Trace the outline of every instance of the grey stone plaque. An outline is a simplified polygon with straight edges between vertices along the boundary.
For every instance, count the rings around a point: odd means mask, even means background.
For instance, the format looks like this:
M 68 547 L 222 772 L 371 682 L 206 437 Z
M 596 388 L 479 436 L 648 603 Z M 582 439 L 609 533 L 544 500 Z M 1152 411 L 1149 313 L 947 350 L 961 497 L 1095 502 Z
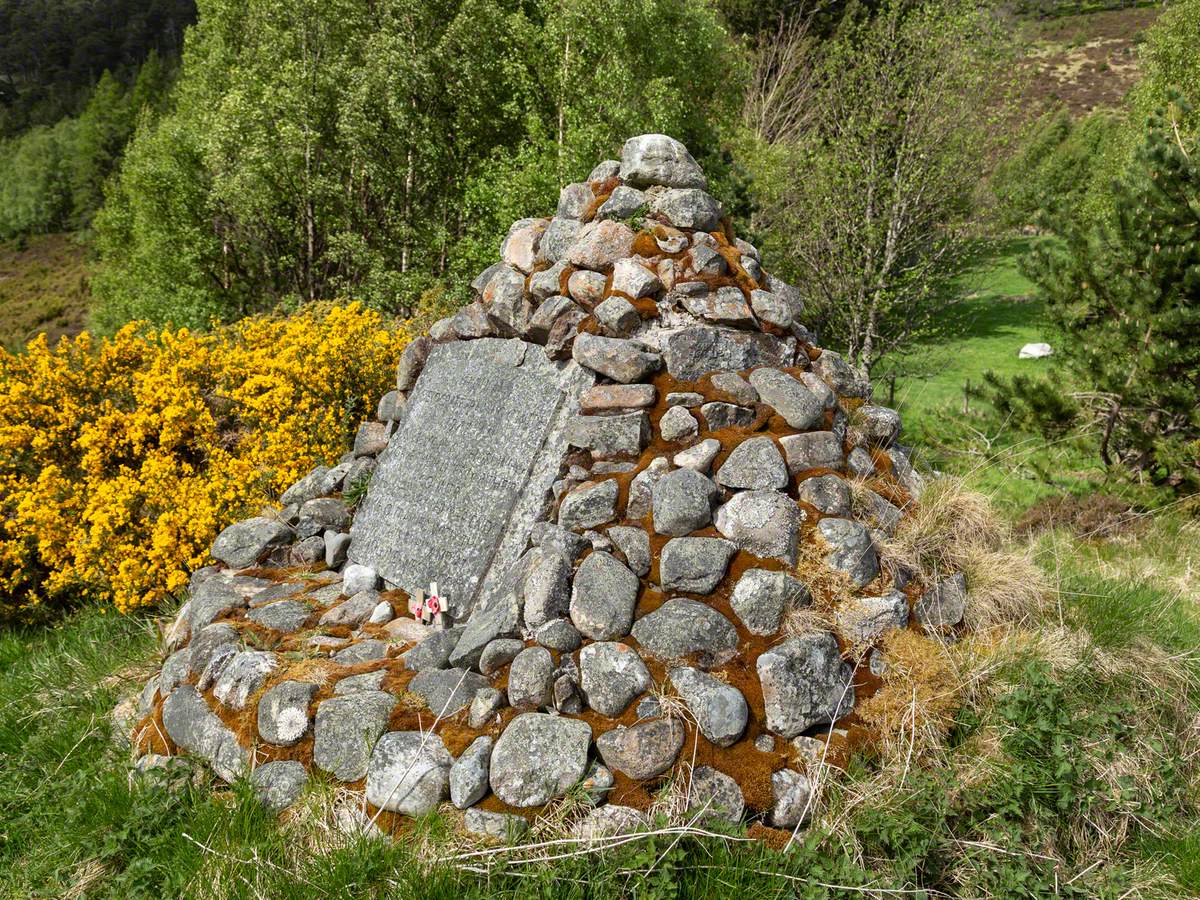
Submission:
M 578 410 L 578 397 L 595 377 L 573 362 L 555 363 L 547 358 L 541 347 L 517 340 L 489 338 L 436 345 L 409 398 L 407 416 L 381 457 L 352 527 L 349 560 L 374 568 L 387 581 L 411 593 L 437 581 L 454 617 L 463 618 L 492 584 L 497 583 L 525 549 L 533 525 L 544 513 L 546 500 L 567 449 L 565 425 Z

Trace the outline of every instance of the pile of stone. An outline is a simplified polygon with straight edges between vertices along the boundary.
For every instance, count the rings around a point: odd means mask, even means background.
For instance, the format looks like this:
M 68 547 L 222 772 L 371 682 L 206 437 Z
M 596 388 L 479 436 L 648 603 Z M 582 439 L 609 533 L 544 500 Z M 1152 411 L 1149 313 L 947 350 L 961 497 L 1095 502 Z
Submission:
M 337 466 L 317 468 L 281 496 L 280 507 L 225 529 L 212 546 L 215 564 L 192 575 L 189 599 L 166 636 L 166 662 L 144 690 L 134 739 L 145 767 L 178 752 L 201 757 L 226 781 L 247 775 L 274 810 L 296 802 L 312 770 L 363 790 L 371 810 L 416 816 L 446 802 L 463 811 L 467 830 L 502 839 L 520 835 L 537 809 L 569 794 L 589 799 L 593 809 L 575 825 L 585 838 L 639 826 L 662 790 L 680 787 L 693 816 L 793 830 L 810 814 L 813 767 L 845 758 L 856 733 L 855 706 L 887 669 L 877 645 L 893 629 L 955 630 L 963 620 L 966 586 L 961 574 L 928 585 L 879 561 L 878 549 L 914 504 L 922 483 L 900 445 L 897 412 L 871 403 L 868 379 L 805 329 L 800 292 L 766 272 L 756 247 L 737 238 L 686 147 L 664 135 L 643 135 L 562 194 L 554 217 L 515 222 L 496 262 L 473 282 L 475 301 L 407 347 L 392 391 Z M 426 625 L 409 615 L 409 601 L 437 581 L 447 610 Z

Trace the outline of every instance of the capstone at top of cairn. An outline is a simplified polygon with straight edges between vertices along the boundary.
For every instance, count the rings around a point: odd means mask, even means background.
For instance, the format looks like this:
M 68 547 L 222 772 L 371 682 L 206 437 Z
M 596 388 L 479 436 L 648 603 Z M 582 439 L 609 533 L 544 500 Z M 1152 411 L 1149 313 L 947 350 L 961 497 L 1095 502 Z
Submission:
M 955 629 L 963 619 L 965 586 L 960 574 L 929 585 L 881 565 L 876 547 L 904 518 L 921 482 L 898 446 L 899 415 L 870 402 L 869 381 L 805 329 L 800 292 L 765 271 L 757 249 L 736 236 L 686 147 L 662 134 L 628 140 L 619 161 L 603 161 L 584 182 L 563 187 L 555 216 L 515 222 L 494 264 L 473 282 L 474 301 L 405 350 L 393 391 L 337 467 L 320 467 L 284 494 L 282 508 L 229 527 L 213 543 L 217 564 L 193 575 L 190 600 L 167 636 L 168 659 L 142 695 L 143 721 L 134 735 L 145 765 L 181 750 L 206 759 L 222 779 L 250 773 L 264 801 L 277 808 L 296 802 L 310 768 L 363 788 L 372 807 L 416 816 L 447 800 L 466 812 L 466 829 L 502 839 L 525 831 L 530 812 L 581 787 L 594 806 L 574 827 L 588 837 L 641 823 L 661 784 L 683 787 L 657 808 L 792 830 L 809 814 L 813 768 L 846 759 L 855 730 L 854 712 L 887 664 L 875 647 L 892 628 Z M 458 571 L 436 571 L 451 609 L 424 625 L 406 613 L 415 589 L 451 558 Z M 404 531 L 405 553 L 388 554 L 397 508 L 419 516 L 423 499 L 432 509 L 427 527 Z M 341 493 L 374 471 L 367 498 L 354 516 Z M 487 380 L 485 401 L 455 383 L 456 373 Z M 492 416 L 504 447 L 487 446 L 479 416 Z M 453 504 L 428 496 L 440 479 L 456 492 Z M 420 471 L 404 468 L 421 447 L 434 448 Z

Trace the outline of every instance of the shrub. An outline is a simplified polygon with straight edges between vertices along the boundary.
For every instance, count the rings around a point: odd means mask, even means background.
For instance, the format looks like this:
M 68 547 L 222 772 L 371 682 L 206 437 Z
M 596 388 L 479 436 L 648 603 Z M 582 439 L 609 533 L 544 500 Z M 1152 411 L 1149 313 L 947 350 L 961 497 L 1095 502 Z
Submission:
M 408 332 L 385 328 L 379 315 L 355 305 L 314 306 L 291 318 L 253 317 L 209 334 L 151 329 L 132 323 L 107 340 L 85 334 L 52 348 L 39 336 L 19 356 L 0 352 L 0 598 L 0 615 L 30 615 L 41 605 L 63 606 L 82 596 L 95 596 L 123 611 L 160 601 L 185 586 L 189 570 L 203 563 L 217 530 L 270 498 L 314 465 L 343 453 L 353 429 L 387 388 Z

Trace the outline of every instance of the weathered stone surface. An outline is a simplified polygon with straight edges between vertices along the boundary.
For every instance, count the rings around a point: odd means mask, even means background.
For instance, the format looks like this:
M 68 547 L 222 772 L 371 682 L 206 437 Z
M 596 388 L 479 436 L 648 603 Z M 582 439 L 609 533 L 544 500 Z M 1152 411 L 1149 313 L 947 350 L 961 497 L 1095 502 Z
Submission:
M 660 420 L 659 426 L 662 439 L 668 442 L 674 442 L 683 441 L 694 437 L 698 434 L 699 426 L 694 416 L 684 406 L 673 406 L 664 413 Z
M 900 591 L 894 590 L 883 596 L 852 598 L 842 603 L 836 614 L 836 625 L 840 634 L 850 642 L 860 644 L 872 644 L 889 631 L 907 626 L 909 614 L 907 596 Z
M 649 439 L 649 423 L 647 414 L 643 411 L 613 415 L 595 416 L 577 415 L 568 424 L 566 434 L 570 445 L 590 451 L 595 459 L 638 455 Z
M 636 214 L 645 207 L 647 200 L 646 194 L 635 188 L 624 185 L 619 185 L 613 191 L 608 198 L 598 209 L 596 217 L 600 219 L 628 219 Z
M 894 410 L 887 407 L 866 404 L 855 410 L 852 420 L 853 426 L 868 445 L 880 447 L 889 447 L 898 437 L 901 430 L 901 422 L 899 414 Z
M 663 185 L 680 188 L 704 188 L 708 184 L 701 169 L 683 144 L 667 135 L 657 134 L 647 134 L 628 139 L 622 149 L 619 176 L 624 183 L 638 187 L 653 185 Z
M 617 517 L 616 507 L 619 493 L 619 486 L 617 480 L 610 479 L 597 482 L 585 482 L 568 493 L 563 499 L 559 508 L 558 523 L 564 527 L 574 529 L 587 529 L 596 527 L 612 521 Z
M 471 808 L 466 810 L 464 817 L 464 829 L 472 834 L 507 843 L 517 843 L 529 832 L 529 822 L 520 815 L 508 813 L 493 812 L 479 808 Z
M 361 663 L 385 659 L 390 645 L 385 641 L 377 639 L 367 639 L 358 641 L 332 654 L 332 660 L 339 665 L 348 666 L 357 665 Z
M 845 572 L 856 587 L 863 587 L 877 577 L 880 572 L 878 558 L 869 534 L 861 524 L 843 518 L 825 518 L 818 523 L 818 533 L 831 549 L 825 560 L 831 566 Z
M 333 690 L 335 696 L 339 696 L 369 690 L 377 691 L 381 689 L 382 681 L 388 673 L 384 668 L 374 671 L 346 677 L 335 682 Z
M 573 563 L 586 548 L 587 542 L 584 537 L 553 523 L 543 521 L 535 524 L 530 537 L 531 544 L 545 554 L 557 554 L 566 559 L 569 563 Z
M 662 283 L 654 272 L 634 258 L 621 259 L 614 265 L 611 288 L 613 292 L 623 294 L 632 299 L 652 296 L 662 290 Z
M 465 626 L 456 626 L 439 631 L 432 631 L 415 646 L 401 655 L 400 659 L 408 670 L 418 672 L 449 667 L 450 657 L 462 635 Z
M 667 719 L 660 719 L 637 724 L 631 727 L 619 726 L 599 736 L 596 740 L 597 750 L 607 766 L 620 772 L 635 780 L 645 780 L 662 774 L 672 767 L 685 740 L 685 729 L 679 721 Z
M 869 526 L 879 529 L 891 536 L 902 521 L 903 513 L 899 508 L 874 491 L 865 488 L 856 500 L 859 514 Z
M 718 371 L 739 371 L 759 366 L 790 366 L 794 352 L 790 342 L 762 333 L 736 330 L 707 325 L 695 325 L 682 328 L 667 337 L 663 354 L 668 372 L 672 377 L 682 380 L 694 380 L 708 373 Z
M 661 366 L 661 359 L 658 354 L 644 350 L 634 343 L 624 339 L 582 334 L 575 341 L 572 351 L 573 358 L 582 366 L 621 383 L 643 382 Z
M 469 727 L 476 729 L 484 728 L 496 718 L 499 712 L 506 704 L 506 699 L 502 691 L 492 687 L 485 687 L 476 691 L 469 708 L 468 721 Z
M 281 496 L 279 502 L 281 506 L 298 505 L 302 504 L 308 500 L 328 495 L 335 491 L 341 478 L 345 476 L 345 469 L 335 470 L 325 466 L 317 466 L 312 471 L 286 490 Z
M 236 654 L 229 662 L 217 680 L 213 691 L 214 697 L 223 705 L 231 709 L 239 710 L 244 708 L 250 695 L 256 692 L 265 682 L 268 676 L 278 665 L 278 659 L 274 653 L 264 651 L 244 650 Z
M 741 291 L 737 287 L 724 286 L 713 292 L 686 297 L 684 301 L 685 308 L 694 316 L 719 324 L 742 328 L 751 328 L 756 324 L 750 309 Z
M 525 289 L 525 277 L 523 272 L 509 266 L 504 266 L 496 272 L 484 291 L 480 301 L 492 326 L 493 332 L 500 337 L 514 337 L 524 335 L 528 330 L 535 305 Z
M 639 580 L 629 569 L 609 553 L 596 551 L 586 557 L 575 573 L 570 606 L 570 620 L 582 634 L 594 640 L 609 640 L 622 637 L 629 632 L 639 588 Z
M 781 627 L 784 615 L 791 609 L 809 605 L 812 600 L 811 594 L 802 582 L 784 572 L 756 568 L 747 570 L 740 578 L 731 597 L 731 607 L 751 633 L 762 635 L 774 634 Z
M 409 400 L 409 413 L 383 457 L 351 527 L 350 560 L 372 566 L 380 575 L 411 594 L 437 580 L 453 615 L 461 617 L 470 612 L 484 588 L 498 579 L 521 554 L 566 450 L 565 425 L 577 408 L 576 396 L 591 383 L 591 375 L 569 364 L 561 369 L 525 342 L 485 339 L 436 345 Z
M 582 220 L 595 199 L 591 186 L 585 182 L 566 184 L 561 190 L 555 215 L 559 217 Z
M 342 574 L 341 593 L 351 597 L 362 591 L 373 590 L 378 587 L 378 574 L 374 569 L 368 566 L 353 563 L 346 566 Z
M 246 568 L 252 566 L 271 549 L 288 544 L 293 536 L 291 529 L 279 521 L 262 517 L 255 517 L 227 526 L 214 541 L 211 552 L 214 558 L 233 568 Z
M 484 647 L 497 637 L 518 635 L 522 611 L 519 599 L 515 594 L 498 593 L 489 598 L 486 606 L 481 605 L 469 619 L 449 659 L 451 666 L 473 667 L 478 664 Z
M 851 397 L 868 397 L 870 393 L 870 382 L 865 374 L 848 363 L 836 352 L 827 349 L 822 351 L 818 358 L 812 362 L 812 370 L 839 395 Z
M 186 680 L 190 672 L 191 648 L 185 648 L 171 654 L 163 663 L 160 673 L 159 690 L 165 695 L 170 693 L 178 685 Z
M 824 514 L 844 518 L 850 514 L 851 498 L 849 487 L 843 479 L 835 475 L 824 475 L 805 479 L 799 483 L 797 493 L 798 499 L 812 506 Z
M 434 715 L 445 718 L 453 715 L 471 703 L 475 694 L 479 689 L 490 686 L 488 679 L 482 675 L 462 669 L 452 668 L 451 669 L 427 670 L 416 675 L 410 683 L 409 690 L 423 699 Z
M 363 422 L 355 433 L 352 449 L 355 457 L 375 456 L 382 452 L 388 446 L 389 440 L 388 427 L 385 423 L 377 422 Z
M 668 407 L 681 406 L 690 409 L 700 406 L 704 401 L 704 395 L 697 392 L 672 392 L 667 395 L 667 403 Z
M 641 320 L 636 308 L 627 300 L 618 296 L 610 296 L 598 304 L 592 312 L 606 334 L 618 337 L 626 336 L 633 332 Z
M 514 718 L 496 742 L 492 755 L 489 777 L 492 790 L 505 804 L 520 808 L 541 805 L 566 794 L 585 774 L 592 729 L 585 722 L 541 713 L 524 713 Z
M 657 457 L 649 463 L 647 467 L 636 475 L 630 483 L 626 506 L 626 517 L 630 519 L 641 519 L 646 515 L 651 512 L 653 491 L 659 480 L 670 471 L 670 464 L 666 457 Z
M 788 469 L 792 474 L 812 469 L 825 468 L 838 470 L 844 467 L 845 461 L 841 440 L 831 431 L 819 431 L 781 437 L 780 442 L 786 457 Z
M 429 731 L 397 731 L 382 735 L 372 752 L 366 778 L 366 800 L 374 806 L 414 817 L 423 815 L 431 810 L 448 795 L 450 770 L 453 760 L 439 736 Z
M 250 611 L 247 615 L 247 619 L 260 625 L 286 634 L 299 630 L 310 616 L 311 610 L 307 604 L 293 600 L 283 600 Z
M 603 273 L 586 270 L 579 270 L 571 273 L 567 281 L 567 291 L 570 297 L 585 309 L 592 309 L 598 305 L 603 297 L 607 279 Z
M 718 228 L 723 211 L 721 203 L 703 190 L 695 188 L 670 188 L 665 190 L 648 192 L 650 210 L 665 218 L 667 222 L 679 228 L 709 231 Z
M 570 833 L 572 838 L 586 844 L 593 844 L 604 839 L 620 835 L 634 834 L 645 829 L 649 824 L 649 818 L 645 813 L 632 807 L 615 804 L 607 804 L 593 809 L 573 825 Z
M 788 472 L 783 458 L 771 437 L 761 436 L 748 439 L 735 447 L 718 470 L 715 479 L 717 483 L 729 488 L 759 490 L 780 490 L 786 487 L 789 481 Z
M 586 315 L 570 298 L 556 294 L 547 299 L 538 306 L 531 317 L 526 332 L 526 339 L 535 343 L 544 344 L 548 342 L 550 334 L 556 322 L 567 313 L 574 312 L 581 316 Z
M 717 390 L 727 395 L 736 403 L 747 406 L 751 406 L 759 401 L 758 393 L 746 380 L 736 373 L 727 372 L 713 374 L 710 380 L 713 387 Z
M 191 674 L 199 675 L 207 669 L 217 650 L 223 647 L 230 649 L 235 647 L 239 640 L 239 632 L 226 623 L 216 623 L 205 627 L 195 634 L 190 645 L 185 651 Z M 161 693 L 166 694 L 170 691 L 160 686 Z
M 799 528 L 805 514 L 787 495 L 776 491 L 745 491 L 734 496 L 730 501 L 719 508 L 716 515 L 716 527 L 721 534 L 733 542 L 741 549 L 763 558 L 777 558 L 794 566 L 797 558 Z
M 819 422 L 823 413 L 823 405 L 804 384 L 793 377 L 777 369 L 763 368 L 750 373 L 750 382 L 759 393 L 762 401 L 772 407 L 791 427 L 802 430 L 811 428 Z
M 307 732 L 310 724 L 308 708 L 317 689 L 317 684 L 295 681 L 283 681 L 264 692 L 259 700 L 257 708 L 257 727 L 260 737 L 269 743 L 285 746 L 295 745 Z
M 772 825 L 784 829 L 793 829 L 807 821 L 811 816 L 811 801 L 812 791 L 811 784 L 806 776 L 789 769 L 785 769 L 772 773 L 772 785 L 774 801 L 770 817 Z
M 637 652 L 626 644 L 615 642 L 598 642 L 586 646 L 580 653 L 581 688 L 588 706 L 605 716 L 615 718 L 621 715 L 636 696 L 648 689 L 652 683 L 650 673 Z
M 551 549 L 539 549 L 523 584 L 524 606 L 524 619 L 527 629 L 535 630 L 549 620 L 566 615 L 569 609 L 570 593 L 571 565 L 566 555 Z
M 490 759 L 493 746 L 492 737 L 481 735 L 475 739 L 452 765 L 449 772 L 449 786 L 451 802 L 457 809 L 466 809 L 481 800 L 488 791 Z
M 708 821 L 717 820 L 735 824 L 741 821 L 745 808 L 744 798 L 742 792 L 735 779 L 709 766 L 700 766 L 693 769 L 689 792 L 688 817 L 698 817 L 700 821 Z
M 631 255 L 634 236 L 633 231 L 624 223 L 612 220 L 601 220 L 588 223 L 579 230 L 566 252 L 566 258 L 570 264 L 579 268 L 603 272 L 610 271 L 616 261 Z
M 363 691 L 325 700 L 317 708 L 314 727 L 313 760 L 316 766 L 343 781 L 356 781 L 366 775 L 372 748 L 384 730 L 391 712 L 397 701 L 393 695 L 382 691 Z
M 751 307 L 756 317 L 762 322 L 785 330 L 790 328 L 793 322 L 793 312 L 791 307 L 785 299 L 774 293 L 760 289 L 751 291 L 750 298 Z
M 301 797 L 308 780 L 308 773 L 303 763 L 291 760 L 279 760 L 260 765 L 252 773 L 251 780 L 256 798 L 271 812 L 277 813 L 295 804 Z
M 326 611 L 319 620 L 319 625 L 340 625 L 357 626 L 365 622 L 379 601 L 379 593 L 371 588 L 357 592 L 346 600 Z
M 712 512 L 720 498 L 719 487 L 711 480 L 693 469 L 681 468 L 662 476 L 653 487 L 652 499 L 653 519 L 655 531 L 661 534 L 682 536 L 705 527 L 712 521 Z
M 740 738 L 748 722 L 749 710 L 746 700 L 738 689 L 698 669 L 690 667 L 679 667 L 669 673 L 670 682 L 687 704 L 703 736 L 717 746 L 728 747 Z
M 325 551 L 324 540 L 320 535 L 313 535 L 298 542 L 291 547 L 287 555 L 288 565 L 310 566 L 324 560 Z
M 705 420 L 706 427 L 711 431 L 717 431 L 725 428 L 734 427 L 744 428 L 750 425 L 755 419 L 755 414 L 753 410 L 745 407 L 720 401 L 705 403 L 701 408 L 701 413 Z
M 937 582 L 923 594 L 917 603 L 914 612 L 917 621 L 925 627 L 941 627 L 958 625 L 964 619 L 967 591 L 965 577 L 961 572 Z
M 607 535 L 614 543 L 617 549 L 624 555 L 626 564 L 634 574 L 643 577 L 649 573 L 651 565 L 651 554 L 649 536 L 643 528 L 627 526 L 615 526 L 607 529 Z
M 681 537 L 671 539 L 663 548 L 660 560 L 660 580 L 664 591 L 684 591 L 694 593 L 708 593 L 714 590 L 723 578 L 738 548 L 731 541 L 706 537 Z
M 650 384 L 596 385 L 584 391 L 581 397 L 581 408 L 584 413 L 603 412 L 626 409 L 640 409 L 653 406 L 657 397 L 656 388 Z
M 543 260 L 552 263 L 564 261 L 568 251 L 578 236 L 583 224 L 578 220 L 562 217 L 555 217 L 551 221 L 546 230 L 542 235 L 539 245 L 539 254 Z
M 841 659 L 835 636 L 829 632 L 816 632 L 784 641 L 759 656 L 757 669 L 764 697 L 767 728 L 788 740 L 815 725 L 830 723 L 848 713 L 854 707 L 855 695 L 852 683 L 852 668 Z
M 452 319 L 452 328 L 456 336 L 464 340 L 471 340 L 485 337 L 493 333 L 493 326 L 481 302 L 476 301 L 459 309 Z
M 721 450 L 721 443 L 717 439 L 708 438 L 673 456 L 673 461 L 676 466 L 691 469 L 705 475 L 709 470 L 713 461 Z
M 724 275 L 728 272 L 728 265 L 724 257 L 713 247 L 700 243 L 696 243 L 691 250 L 688 270 L 690 274 L 715 276 Z M 696 316 L 701 314 L 689 308 Z M 741 291 L 737 292 L 741 299 Z
M 853 475 L 862 478 L 867 478 L 875 473 L 875 465 L 870 454 L 861 447 L 854 447 L 847 457 L 847 467 Z
M 434 345 L 432 339 L 426 336 L 422 336 L 413 340 L 405 347 L 397 366 L 396 387 L 398 391 L 407 392 L 413 388 L 428 359 L 430 352 Z M 487 270 L 493 274 L 502 267 L 498 265 Z
M 797 377 L 813 394 L 826 410 L 837 408 L 837 396 L 828 385 L 813 372 L 806 371 L 800 373 Z
M 509 704 L 517 709 L 534 710 L 550 706 L 553 698 L 554 673 L 554 663 L 550 652 L 542 647 L 538 646 L 523 649 L 513 658 L 509 672 L 507 693 Z
M 674 598 L 638 620 L 633 627 L 633 636 L 645 652 L 663 660 L 681 660 L 694 657 L 696 665 L 708 668 L 723 664 L 735 654 L 738 642 L 736 629 L 721 613 L 704 603 L 684 598 Z
M 538 250 L 541 238 L 549 223 L 546 219 L 527 218 L 514 222 L 501 246 L 501 257 L 506 264 L 527 274 L 532 271 L 538 258 Z M 488 288 L 485 288 L 483 294 L 486 303 Z M 495 283 L 495 274 L 488 287 Z
M 176 688 L 164 701 L 162 712 L 163 723 L 167 734 L 178 747 L 206 761 L 220 778 L 230 783 L 246 773 L 249 765 L 249 754 L 238 744 L 236 736 L 210 709 L 195 687 L 183 685 Z

